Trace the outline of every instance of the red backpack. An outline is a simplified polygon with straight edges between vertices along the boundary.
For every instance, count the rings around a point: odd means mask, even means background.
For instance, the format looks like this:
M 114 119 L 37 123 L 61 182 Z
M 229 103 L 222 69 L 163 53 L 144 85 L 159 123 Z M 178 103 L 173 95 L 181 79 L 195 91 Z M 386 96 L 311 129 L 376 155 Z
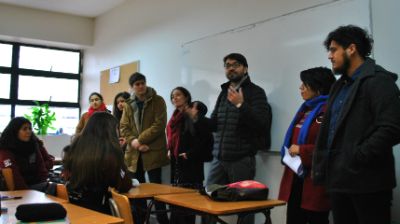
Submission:
M 251 180 L 244 180 L 246 181 L 241 181 L 225 185 L 221 185 L 215 184 L 210 185 L 205 188 L 205 193 L 210 197 L 215 200 L 220 201 L 231 201 L 254 200 L 265 200 L 268 198 L 269 188 L 265 185 L 257 181 Z

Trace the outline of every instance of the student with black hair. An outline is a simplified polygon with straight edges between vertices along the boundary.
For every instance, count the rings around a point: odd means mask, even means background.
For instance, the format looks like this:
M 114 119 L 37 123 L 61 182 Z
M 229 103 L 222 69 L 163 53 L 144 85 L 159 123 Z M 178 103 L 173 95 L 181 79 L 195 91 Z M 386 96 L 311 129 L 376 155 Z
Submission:
M 70 202 L 78 205 L 84 207 L 104 213 L 110 214 L 110 208 L 108 202 L 110 195 L 107 188 L 112 187 L 121 193 L 126 192 L 132 187 L 132 183 L 124 162 L 123 153 L 119 141 L 118 120 L 108 112 L 95 112 L 90 117 L 85 127 L 82 131 L 80 135 L 75 136 L 72 143 L 64 149 L 64 156 L 63 160 L 64 170 L 64 175 L 67 182 L 67 186 Z
M 12 119 L 2 133 L 0 139 L 0 168 L 11 168 L 13 172 L 14 182 L 16 190 L 27 189 L 33 189 L 45 192 L 47 186 L 47 181 L 49 170 L 53 167 L 54 157 L 48 154 L 44 146 L 42 141 L 38 139 L 32 131 L 32 126 L 30 121 L 23 117 L 17 117 Z
M 130 97 L 130 95 L 128 92 L 124 91 L 117 94 L 114 99 L 113 106 L 113 112 L 112 112 L 115 117 L 120 121 L 122 116 L 123 110 L 123 108 L 126 102 Z
M 312 157 L 319 128 L 325 113 L 329 90 L 335 81 L 335 77 L 330 69 L 321 67 L 317 67 L 301 71 L 300 78 L 302 82 L 299 89 L 304 102 L 300 107 L 294 117 L 287 131 L 281 151 L 281 156 L 299 156 L 301 160 L 301 169 L 298 174 L 289 167 L 288 164 L 283 163 L 285 166 L 280 186 L 279 199 L 287 202 L 287 224 L 325 224 L 329 223 L 329 215 L 330 205 L 328 197 L 323 186 L 314 186 L 311 177 Z
M 165 100 L 158 94 L 155 89 L 147 85 L 145 76 L 138 72 L 136 72 L 129 77 L 129 84 L 133 92 L 132 97 L 125 104 L 120 124 L 121 137 L 125 138 L 127 146 L 125 153 L 125 162 L 129 170 L 140 183 L 146 182 L 145 173 L 147 173 L 150 183 L 162 183 L 162 167 L 170 164 L 167 155 L 165 129 L 167 121 L 167 114 Z M 168 216 L 164 213 L 159 213 L 156 218 L 160 224 L 164 224 L 169 223 Z M 145 214 L 136 212 L 135 223 L 142 223 L 141 219 L 143 219 Z M 165 204 L 160 202 L 155 202 L 156 210 L 165 210 Z M 136 200 L 137 204 L 133 207 L 147 207 L 145 201 L 141 200 Z
M 347 223 L 362 224 L 391 223 L 391 214 L 392 190 L 396 185 L 393 146 L 400 142 L 400 92 L 396 82 L 398 76 L 378 65 L 369 57 L 371 53 L 373 40 L 365 29 L 353 25 L 341 26 L 329 33 L 324 43 L 325 47 L 328 51 L 328 58 L 331 62 L 333 71 L 341 76 L 332 87 L 327 105 L 327 111 L 322 124 L 314 152 L 312 173 L 314 184 L 324 184 L 329 194 L 332 208 L 334 223 L 339 224 Z
M 213 137 L 205 117 L 208 108 L 200 101 L 191 102 L 191 94 L 185 87 L 175 87 L 170 94 L 171 103 L 176 107 L 167 125 L 166 131 L 168 143 L 167 141 L 168 156 L 171 161 L 171 182 L 173 185 L 190 188 L 199 189 L 203 187 L 204 173 L 204 163 L 208 154 L 209 161 L 212 157 L 211 153 L 213 145 Z M 173 211 L 171 211 L 170 223 L 179 224 L 195 224 L 195 216 L 179 214 Z M 198 111 L 197 116 L 192 118 L 190 116 L 189 110 L 194 110 Z

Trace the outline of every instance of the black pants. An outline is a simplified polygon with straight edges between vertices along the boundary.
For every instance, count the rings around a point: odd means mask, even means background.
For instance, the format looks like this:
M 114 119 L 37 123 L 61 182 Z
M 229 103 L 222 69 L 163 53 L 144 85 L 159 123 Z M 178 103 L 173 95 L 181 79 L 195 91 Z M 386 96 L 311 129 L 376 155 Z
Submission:
M 323 211 L 321 212 L 308 210 L 301 208 L 302 195 L 303 187 L 303 180 L 295 175 L 292 184 L 292 189 L 287 206 L 287 224 L 329 224 L 329 211 Z
M 142 199 L 135 199 L 132 204 L 133 204 L 132 211 L 133 209 L 133 216 L 135 220 L 135 223 L 140 224 L 144 223 L 146 214 L 145 212 L 147 209 L 147 205 L 146 200 Z M 145 172 L 143 169 L 143 165 L 141 157 L 139 156 L 136 173 L 133 173 L 133 177 L 137 179 L 140 183 L 144 183 L 146 182 L 145 177 Z M 162 172 L 161 168 L 157 168 L 152 170 L 147 171 L 150 183 L 157 183 L 161 184 L 161 180 Z M 157 215 L 157 219 L 159 223 L 160 224 L 168 224 L 169 222 L 168 217 L 166 213 L 160 213 L 158 214 Z M 158 202 L 157 201 L 154 203 L 156 210 L 166 210 L 166 206 L 164 203 Z M 137 208 L 139 207 L 140 209 Z
M 335 224 L 391 224 L 391 212 L 392 190 L 388 190 L 372 193 L 353 194 L 345 193 L 331 193 L 330 196 L 332 206 L 333 218 Z

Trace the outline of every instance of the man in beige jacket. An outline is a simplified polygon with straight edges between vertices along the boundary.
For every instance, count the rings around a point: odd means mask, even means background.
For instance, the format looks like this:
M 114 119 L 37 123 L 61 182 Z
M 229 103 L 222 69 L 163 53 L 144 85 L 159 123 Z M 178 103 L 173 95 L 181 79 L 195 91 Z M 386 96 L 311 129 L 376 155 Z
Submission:
M 121 136 L 125 138 L 127 145 L 127 149 L 125 153 L 125 162 L 130 172 L 132 172 L 134 177 L 138 179 L 141 183 L 146 182 L 145 176 L 146 171 L 150 182 L 157 183 L 161 183 L 162 167 L 169 164 L 167 156 L 165 131 L 167 119 L 166 105 L 164 99 L 156 93 L 154 89 L 146 85 L 146 79 L 143 74 L 136 72 L 129 79 L 129 83 L 133 91 L 131 99 L 127 101 L 124 107 L 120 125 Z M 157 216 L 159 224 L 169 223 L 166 213 Z M 136 218 L 135 223 L 142 223 L 144 216 L 140 215 Z M 165 210 L 165 204 L 156 204 L 156 209 Z M 139 206 L 146 206 L 143 200 Z

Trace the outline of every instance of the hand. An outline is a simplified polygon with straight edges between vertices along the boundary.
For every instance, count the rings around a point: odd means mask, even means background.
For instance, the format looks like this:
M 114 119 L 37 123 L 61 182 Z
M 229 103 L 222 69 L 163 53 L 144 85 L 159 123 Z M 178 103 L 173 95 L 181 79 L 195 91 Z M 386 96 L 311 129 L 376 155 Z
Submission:
M 140 145 L 138 148 L 139 151 L 142 152 L 146 152 L 150 149 L 149 148 L 147 145 L 143 144 L 144 145 Z
M 167 152 L 167 156 L 170 160 L 171 158 L 171 151 L 169 149 Z
M 230 102 L 234 105 L 242 104 L 244 101 L 242 90 L 240 87 L 239 92 L 237 92 L 233 86 L 230 86 L 228 90 L 228 94 L 227 98 L 229 102 Z
M 119 143 L 121 147 L 125 145 L 126 143 L 126 139 L 122 137 L 119 138 Z
M 131 145 L 134 149 L 138 149 L 141 144 L 140 143 L 138 140 L 139 139 L 134 139 L 131 143 Z
M 293 157 L 299 154 L 300 153 L 300 149 L 299 145 L 292 144 L 289 149 L 289 151 L 288 149 L 290 155 Z
M 187 156 L 187 154 L 186 153 L 182 153 L 178 155 L 186 160 L 188 159 Z

